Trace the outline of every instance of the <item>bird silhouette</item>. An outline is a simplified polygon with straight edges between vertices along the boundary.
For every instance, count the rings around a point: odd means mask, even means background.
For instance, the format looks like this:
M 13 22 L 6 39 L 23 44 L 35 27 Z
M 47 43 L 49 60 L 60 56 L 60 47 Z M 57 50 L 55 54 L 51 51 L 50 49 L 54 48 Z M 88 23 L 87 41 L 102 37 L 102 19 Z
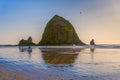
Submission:
M 79 13 L 82 14 L 82 12 Z

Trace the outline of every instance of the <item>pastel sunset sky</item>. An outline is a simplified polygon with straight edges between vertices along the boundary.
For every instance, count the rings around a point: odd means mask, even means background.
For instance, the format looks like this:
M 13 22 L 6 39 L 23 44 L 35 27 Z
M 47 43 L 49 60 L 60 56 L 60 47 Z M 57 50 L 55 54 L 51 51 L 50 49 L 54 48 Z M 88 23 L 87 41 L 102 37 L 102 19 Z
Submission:
M 91 39 L 94 39 L 97 44 L 120 44 L 120 0 L 0 0 L 0 44 L 17 44 L 22 38 L 26 39 L 30 36 L 32 36 L 34 42 L 37 43 L 40 41 L 41 37 L 47 23 L 54 15 L 58 14 L 58 15 L 63 17 L 71 22 L 75 29 L 80 39 L 84 42 L 88 44 Z

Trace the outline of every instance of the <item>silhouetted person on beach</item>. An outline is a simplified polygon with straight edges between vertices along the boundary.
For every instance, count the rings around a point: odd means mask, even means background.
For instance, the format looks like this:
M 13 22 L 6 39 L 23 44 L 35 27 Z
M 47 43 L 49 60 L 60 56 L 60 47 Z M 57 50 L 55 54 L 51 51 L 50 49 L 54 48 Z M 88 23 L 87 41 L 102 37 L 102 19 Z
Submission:
M 28 49 L 31 49 L 31 46 L 29 46 Z

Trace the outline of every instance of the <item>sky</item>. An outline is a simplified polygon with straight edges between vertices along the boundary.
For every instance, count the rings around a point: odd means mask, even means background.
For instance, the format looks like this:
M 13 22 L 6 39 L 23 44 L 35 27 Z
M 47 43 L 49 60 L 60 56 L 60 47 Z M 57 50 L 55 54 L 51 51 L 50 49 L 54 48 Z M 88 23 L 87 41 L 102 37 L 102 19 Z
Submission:
M 120 44 L 120 21 L 120 0 L 0 0 L 0 44 L 18 44 L 19 40 L 23 39 L 27 39 L 30 35 L 33 39 L 34 44 L 39 42 L 41 38 L 47 23 L 54 15 L 58 14 L 58 15 L 63 17 L 71 22 L 75 29 L 80 39 L 84 42 L 88 44 L 89 44 L 90 40 L 93 39 L 95 40 L 96 44 Z

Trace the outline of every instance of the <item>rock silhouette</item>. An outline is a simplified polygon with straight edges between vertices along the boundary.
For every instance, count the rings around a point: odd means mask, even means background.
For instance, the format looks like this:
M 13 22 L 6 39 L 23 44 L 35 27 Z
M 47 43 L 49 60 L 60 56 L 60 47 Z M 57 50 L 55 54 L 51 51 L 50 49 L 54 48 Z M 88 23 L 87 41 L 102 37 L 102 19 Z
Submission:
M 36 44 L 32 42 L 32 37 L 30 37 L 26 40 L 22 39 L 23 40 L 20 40 L 18 45 L 21 46 L 31 46 Z
M 93 38 L 90 42 L 90 45 L 96 45 L 94 41 L 94 40 Z

